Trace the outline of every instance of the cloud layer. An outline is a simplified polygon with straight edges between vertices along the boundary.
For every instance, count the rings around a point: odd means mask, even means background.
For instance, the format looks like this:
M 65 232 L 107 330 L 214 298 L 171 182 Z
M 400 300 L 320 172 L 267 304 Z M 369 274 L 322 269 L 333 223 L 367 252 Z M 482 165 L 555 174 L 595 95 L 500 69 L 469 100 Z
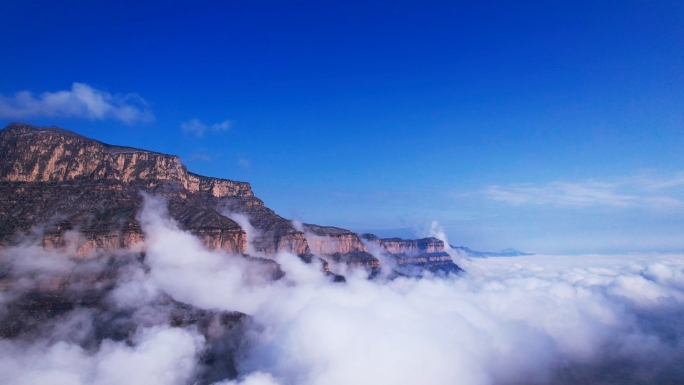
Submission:
M 298 257 L 284 252 L 273 256 L 286 275 L 277 281 L 266 279 L 263 262 L 204 248 L 198 240 L 181 230 L 165 214 L 165 202 L 149 197 L 139 218 L 147 238 L 144 265 L 133 264 L 118 278 L 116 287 L 110 294 L 111 317 L 130 310 L 139 326 L 126 342 L 107 339 L 97 344 L 87 344 L 89 332 L 103 316 L 78 308 L 53 322 L 34 338 L 0 340 L 0 383 L 14 384 L 49 382 L 81 384 L 147 383 L 154 384 L 219 383 L 224 385 L 355 384 L 462 384 L 469 385 L 605 383 L 622 384 L 684 382 L 684 372 L 679 368 L 684 355 L 684 260 L 684 255 L 540 256 L 460 261 L 467 273 L 460 276 L 369 280 L 364 270 L 348 270 L 346 284 L 332 283 L 321 271 L 321 265 L 303 263 Z M 210 339 L 221 327 L 212 324 L 201 334 L 195 326 L 172 325 L 167 319 L 168 297 L 199 308 L 247 312 L 250 322 L 229 351 L 235 353 L 238 376 L 198 377 L 206 364 L 206 352 L 217 347 Z M 22 288 L 54 282 L 48 273 L 61 274 L 103 268 L 94 261 L 75 260 L 62 252 L 48 252 L 34 246 L 3 250 L 0 255 Z M 9 308 L 20 287 L 0 292 L 0 310 Z M 211 361 L 217 366 L 229 355 L 216 355 Z M 443 236 L 436 224 L 429 230 Z
M 13 98 L 0 95 L 0 117 L 4 118 L 17 119 L 40 117 L 59 117 L 82 118 L 97 120 L 114 119 L 128 124 L 153 121 L 155 118 L 144 100 L 136 94 L 114 95 L 82 83 L 73 83 L 71 90 L 66 90 L 54 92 L 46 92 L 37 97 L 27 90 L 16 93 Z

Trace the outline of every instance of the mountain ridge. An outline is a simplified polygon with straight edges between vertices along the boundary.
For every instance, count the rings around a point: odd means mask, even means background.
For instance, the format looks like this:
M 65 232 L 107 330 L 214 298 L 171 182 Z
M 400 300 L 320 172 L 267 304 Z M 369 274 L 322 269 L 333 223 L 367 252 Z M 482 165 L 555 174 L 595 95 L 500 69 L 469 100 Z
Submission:
M 247 250 L 247 231 L 255 231 L 250 242 L 256 253 L 271 255 L 282 250 L 296 254 L 309 262 L 315 255 L 329 261 L 372 269 L 380 268 L 380 261 L 371 251 L 389 256 L 395 267 L 406 264 L 421 268 L 456 272 L 461 270 L 444 251 L 444 244 L 438 240 L 386 240 L 363 236 L 342 228 L 309 224 L 295 225 L 268 208 L 254 194 L 249 183 L 204 176 L 189 172 L 178 156 L 129 147 L 110 145 L 58 127 L 38 127 L 23 123 L 11 123 L 0 132 L 0 247 L 14 242 L 17 234 L 30 234 L 38 225 L 42 226 L 42 245 L 46 247 L 65 247 L 69 232 L 78 232 L 83 238 L 77 246 L 78 253 L 84 254 L 94 250 L 114 250 L 130 248 L 145 239 L 135 216 L 142 206 L 141 192 L 164 197 L 167 201 L 169 214 L 185 230 L 200 238 L 206 247 L 244 254 Z M 252 229 L 247 229 L 233 219 L 234 214 L 246 216 Z M 434 246 L 421 251 L 416 245 L 420 242 Z M 368 248 L 369 242 L 379 246 L 380 250 Z

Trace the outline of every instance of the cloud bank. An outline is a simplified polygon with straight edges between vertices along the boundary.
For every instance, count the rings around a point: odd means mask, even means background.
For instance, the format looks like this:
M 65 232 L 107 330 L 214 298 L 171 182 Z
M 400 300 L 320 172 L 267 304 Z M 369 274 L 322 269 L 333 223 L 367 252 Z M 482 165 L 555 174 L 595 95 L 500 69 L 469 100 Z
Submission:
M 345 284 L 331 282 L 320 270 L 321 265 L 305 264 L 296 256 L 284 252 L 274 256 L 285 275 L 278 280 L 266 279 L 271 262 L 206 249 L 165 215 L 165 202 L 149 197 L 139 219 L 146 235 L 144 260 L 134 257 L 120 268 L 114 286 L 106 295 L 104 308 L 93 309 L 83 305 L 47 321 L 37 331 L 0 340 L 0 382 L 7 384 L 41 383 L 108 384 L 114 383 L 259 385 L 320 384 L 462 384 L 471 385 L 604 383 L 608 384 L 677 383 L 684 381 L 684 327 L 680 322 L 684 313 L 684 255 L 540 256 L 460 261 L 467 273 L 458 276 L 369 280 L 364 270 L 348 270 Z M 88 277 L 129 257 L 125 255 L 93 257 L 87 260 L 71 258 L 68 253 L 28 246 L 0 251 L 4 274 L 13 282 L 0 293 L 0 323 L 30 290 L 55 284 L 54 277 L 70 273 L 73 294 L 92 286 L 78 285 L 77 274 Z M 195 314 L 237 310 L 247 314 L 247 321 L 230 334 L 216 316 L 205 324 L 170 321 L 168 315 L 179 309 Z M 133 325 L 122 339 L 113 334 L 98 341 L 94 336 L 105 320 L 108 325 Z M 236 370 L 208 370 L 231 361 Z M 441 233 L 436 224 L 429 231 Z
M 215 132 L 219 132 L 226 131 L 230 129 L 232 125 L 232 121 L 228 120 L 219 123 L 208 125 L 202 122 L 198 119 L 191 119 L 191 120 L 181 123 L 181 128 L 184 132 L 188 133 L 192 133 L 198 137 L 203 137 L 206 132 L 210 131 Z
M 0 96 L 0 117 L 5 118 L 18 119 L 40 117 L 56 117 L 85 118 L 95 120 L 101 120 L 110 119 L 119 120 L 127 124 L 152 121 L 156 118 L 149 109 L 145 100 L 136 94 L 113 95 L 105 91 L 96 89 L 86 84 L 74 82 L 70 90 L 65 90 L 54 92 L 46 92 L 37 97 L 28 91 L 17 92 L 13 97 Z

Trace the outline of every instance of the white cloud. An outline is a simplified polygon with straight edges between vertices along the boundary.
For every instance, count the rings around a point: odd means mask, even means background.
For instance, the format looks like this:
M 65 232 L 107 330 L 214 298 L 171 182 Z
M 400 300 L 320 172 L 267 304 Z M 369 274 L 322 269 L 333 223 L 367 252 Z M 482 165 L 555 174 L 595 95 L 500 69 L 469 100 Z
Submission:
M 684 185 L 684 172 L 677 172 L 672 175 L 666 176 L 657 176 L 646 174 L 641 174 L 632 178 L 635 184 L 637 184 L 645 190 L 654 191 L 666 190 Z
M 680 362 L 684 356 L 684 330 L 679 319 L 684 309 L 684 255 L 538 256 L 461 261 L 466 273 L 459 276 L 370 280 L 362 269 L 349 270 L 346 284 L 333 283 L 321 273 L 321 264 L 305 264 L 296 256 L 284 252 L 274 256 L 286 275 L 276 283 L 264 278 L 264 272 L 248 259 L 219 250 L 206 250 L 200 241 L 182 230 L 167 216 L 164 201 L 147 197 L 139 219 L 146 236 L 145 269 L 139 266 L 136 274 L 123 274 L 111 299 L 119 306 L 144 308 L 144 318 L 157 320 L 155 324 L 139 326 L 135 336 L 124 342 L 105 341 L 87 350 L 73 340 L 9 339 L 0 341 L 0 382 L 9 384 L 50 383 L 98 384 L 125 383 L 175 384 L 200 383 L 192 374 L 202 372 L 201 356 L 213 343 L 210 338 L 203 338 L 195 327 L 170 328 L 163 304 L 152 301 L 162 292 L 181 302 L 207 309 L 240 310 L 250 314 L 246 332 L 240 336 L 237 360 L 238 379 L 215 378 L 216 385 L 339 384 L 458 384 L 471 385 L 530 383 L 544 384 L 609 382 L 617 378 L 634 378 L 660 384 L 654 375 L 672 373 L 671 382 L 681 382 Z M 34 261 L 31 249 L 0 250 L 0 257 L 12 252 L 13 269 L 30 278 L 38 271 L 69 272 L 77 261 L 59 267 L 47 257 Z M 252 232 L 246 217 L 233 216 L 248 232 Z M 79 323 L 62 321 L 60 335 Z M 440 226 L 432 224 L 430 234 L 443 237 Z
M 523 183 L 517 183 L 506 185 L 495 185 L 487 187 L 484 191 L 485 196 L 489 199 L 516 205 L 554 205 L 562 207 L 573 207 L 606 206 L 624 208 L 635 207 L 665 209 L 682 206 L 683 202 L 677 198 L 664 195 L 662 190 L 683 185 L 684 178 L 678 174 L 670 178 L 664 179 L 655 179 L 642 176 L 622 178 L 615 181 L 606 182 L 590 180 L 572 182 L 562 181 L 555 181 L 545 184 Z
M 539 256 L 461 261 L 468 274 L 457 277 L 416 279 L 400 278 L 390 281 L 371 281 L 359 270 L 348 270 L 346 285 L 332 284 L 321 276 L 318 265 L 305 265 L 296 257 L 283 252 L 275 257 L 287 275 L 277 283 L 240 282 L 228 276 L 237 266 L 218 254 L 212 257 L 197 246 L 190 247 L 191 239 L 178 234 L 154 209 L 154 202 L 148 202 L 148 220 L 141 223 L 151 237 L 148 252 L 151 279 L 175 298 L 203 307 L 211 306 L 231 311 L 240 306 L 251 314 L 256 328 L 249 333 L 249 349 L 238 365 L 245 384 L 374 384 L 381 383 L 418 384 L 552 383 L 555 369 L 628 360 L 633 366 L 652 365 L 649 360 L 681 355 L 683 347 L 670 347 L 661 341 L 658 333 L 670 333 L 641 327 L 642 322 L 671 322 L 672 310 L 684 307 L 684 258 L 680 255 L 650 255 L 557 257 Z M 441 235 L 435 223 L 431 228 L 432 235 Z M 159 268 L 167 277 L 161 281 Z M 590 372 L 587 382 L 595 379 Z M 249 269 L 241 273 L 249 277 Z
M 73 83 L 71 90 L 66 90 L 54 92 L 45 92 L 36 98 L 30 91 L 17 92 L 13 97 L 6 97 L 0 94 L 0 117 L 16 119 L 36 117 L 63 117 L 84 118 L 96 120 L 114 119 L 130 124 L 140 121 L 147 122 L 155 119 L 144 100 L 136 94 L 114 95 L 82 83 Z
M 207 250 L 197 237 L 179 230 L 176 223 L 166 217 L 166 202 L 157 198 L 148 198 L 139 219 L 144 229 L 146 238 L 150 240 L 146 253 L 146 263 L 153 268 L 148 277 L 154 285 L 181 302 L 193 304 L 203 308 L 219 308 L 248 313 L 252 312 L 275 291 L 278 283 L 271 284 L 272 265 L 255 262 L 238 255 L 230 255 L 220 250 Z M 248 219 L 243 215 L 231 215 L 248 233 L 248 240 L 251 240 L 252 232 L 248 225 Z M 248 247 L 248 252 L 254 250 Z
M 561 182 L 553 182 L 541 185 L 533 184 L 513 184 L 505 186 L 490 186 L 486 191 L 487 196 L 492 200 L 501 201 L 516 205 L 531 204 L 555 204 L 563 206 L 583 206 L 604 205 L 620 207 L 627 207 L 635 204 L 638 197 L 616 193 L 617 186 L 613 184 L 588 181 L 575 183 Z
M 247 159 L 243 158 L 239 158 L 238 162 L 240 166 L 242 166 L 244 168 L 249 168 L 251 164 Z
M 91 354 L 76 344 L 61 341 L 54 344 L 37 343 L 28 347 L 22 343 L 9 340 L 0 340 L 0 382 L 9 385 L 40 384 L 106 385 L 115 384 L 173 385 L 186 383 L 194 373 L 197 357 L 204 343 L 204 338 L 195 331 L 164 326 L 142 329 L 135 335 L 131 344 L 105 340 L 95 354 Z
M 205 132 L 209 131 L 218 132 L 225 131 L 231 128 L 233 122 L 229 120 L 224 120 L 223 122 L 210 125 L 205 124 L 198 119 L 191 119 L 191 120 L 181 123 L 181 127 L 184 132 L 188 133 L 192 133 L 198 137 L 204 136 Z

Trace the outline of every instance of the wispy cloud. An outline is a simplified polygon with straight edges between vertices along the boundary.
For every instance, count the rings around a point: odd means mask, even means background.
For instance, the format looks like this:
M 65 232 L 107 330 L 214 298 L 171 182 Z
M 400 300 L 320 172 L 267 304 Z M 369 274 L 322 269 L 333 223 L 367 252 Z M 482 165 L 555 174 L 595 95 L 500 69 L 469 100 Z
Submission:
M 208 162 L 212 161 L 212 158 L 209 156 L 205 154 L 195 154 L 191 155 L 190 159 L 194 160 L 198 160 Z
M 210 125 L 205 124 L 198 119 L 191 119 L 191 120 L 181 123 L 181 127 L 183 131 L 187 133 L 191 133 L 199 137 L 204 136 L 205 132 L 209 131 L 218 132 L 225 131 L 231 128 L 233 122 L 229 120 L 224 120 L 223 122 Z
M 240 166 L 244 167 L 245 168 L 249 168 L 251 164 L 247 159 L 243 158 L 239 158 L 238 162 Z
M 98 120 L 112 119 L 119 120 L 127 124 L 131 124 L 139 121 L 144 122 L 152 121 L 156 118 L 149 109 L 145 100 L 136 94 L 132 93 L 124 95 L 119 94 L 113 95 L 108 92 L 96 89 L 86 84 L 73 82 L 71 90 L 65 90 L 54 92 L 46 92 L 37 97 L 28 91 L 17 92 L 13 97 L 0 96 L 0 117 L 15 119 L 38 117 L 61 117 L 84 118 Z
M 622 194 L 616 192 L 616 186 L 612 184 L 589 181 L 576 183 L 560 182 L 553 182 L 541 185 L 528 183 L 524 184 L 513 184 L 505 186 L 491 186 L 487 188 L 486 193 L 489 198 L 493 200 L 505 202 L 516 205 L 531 204 L 554 204 L 572 206 L 608 205 L 622 207 L 634 205 L 636 197 Z
M 551 205 L 567 207 L 607 206 L 616 207 L 672 208 L 684 205 L 682 200 L 668 195 L 666 190 L 684 185 L 684 174 L 679 173 L 667 178 L 655 178 L 644 175 L 623 178 L 608 182 L 604 181 L 588 180 L 571 182 L 565 181 L 555 181 L 543 184 L 521 183 L 488 186 L 484 192 L 486 197 L 492 200 L 517 205 Z
M 643 190 L 654 191 L 664 190 L 680 186 L 684 186 L 684 172 L 678 172 L 668 176 L 655 176 L 647 174 L 641 174 L 632 178 L 633 182 L 641 187 Z

